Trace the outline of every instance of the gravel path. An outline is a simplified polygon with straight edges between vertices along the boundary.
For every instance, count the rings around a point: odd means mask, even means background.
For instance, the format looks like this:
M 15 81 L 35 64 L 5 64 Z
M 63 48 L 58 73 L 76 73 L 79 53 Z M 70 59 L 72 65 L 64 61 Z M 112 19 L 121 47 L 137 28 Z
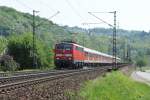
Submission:
M 136 71 L 137 72 L 133 72 L 131 76 L 134 80 L 141 82 L 143 82 L 149 85 L 150 85 L 150 73 L 146 72 Z

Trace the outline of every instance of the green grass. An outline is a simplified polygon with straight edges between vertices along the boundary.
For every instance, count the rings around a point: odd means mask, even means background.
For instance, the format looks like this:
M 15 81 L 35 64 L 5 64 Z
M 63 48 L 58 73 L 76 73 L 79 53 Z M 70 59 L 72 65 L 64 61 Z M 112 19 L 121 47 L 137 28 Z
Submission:
M 147 85 L 143 83 L 141 83 L 134 81 L 126 76 L 125 76 L 120 72 L 113 72 L 111 73 L 106 75 L 106 77 L 98 78 L 94 80 L 88 81 L 82 89 L 81 88 L 80 95 L 83 100 L 150 100 L 150 86 Z

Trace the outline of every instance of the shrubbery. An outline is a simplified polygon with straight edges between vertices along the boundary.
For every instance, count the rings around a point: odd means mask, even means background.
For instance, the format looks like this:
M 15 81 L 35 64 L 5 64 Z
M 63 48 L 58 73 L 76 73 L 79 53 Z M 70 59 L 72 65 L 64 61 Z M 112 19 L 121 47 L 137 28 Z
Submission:
M 7 39 L 4 37 L 0 36 L 0 54 L 3 53 L 3 52 L 7 45 Z
M 33 49 L 32 34 L 28 33 L 20 35 L 14 35 L 9 38 L 8 45 L 8 54 L 12 56 L 16 62 L 20 64 L 20 69 L 30 69 L 34 67 L 32 67 L 33 65 Z M 48 54 L 49 56 L 49 51 L 47 47 L 46 47 L 44 42 L 43 41 L 38 39 L 37 37 L 36 39 L 36 48 L 35 53 L 37 60 L 38 68 L 46 67 L 50 65 L 49 60 L 50 60 Z
M 7 55 L 4 55 L 0 57 L 0 70 L 5 71 L 13 71 L 18 70 L 20 66 L 19 65 L 19 64 L 15 62 L 11 56 Z

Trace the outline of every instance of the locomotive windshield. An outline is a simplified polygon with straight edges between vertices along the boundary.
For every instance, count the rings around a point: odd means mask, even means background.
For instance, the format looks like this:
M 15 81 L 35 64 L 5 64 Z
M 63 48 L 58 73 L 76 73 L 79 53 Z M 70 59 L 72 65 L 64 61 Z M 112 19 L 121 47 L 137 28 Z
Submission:
M 56 45 L 56 49 L 67 50 L 72 50 L 72 45 L 70 44 L 66 44 L 62 43 L 64 44 L 58 44 Z

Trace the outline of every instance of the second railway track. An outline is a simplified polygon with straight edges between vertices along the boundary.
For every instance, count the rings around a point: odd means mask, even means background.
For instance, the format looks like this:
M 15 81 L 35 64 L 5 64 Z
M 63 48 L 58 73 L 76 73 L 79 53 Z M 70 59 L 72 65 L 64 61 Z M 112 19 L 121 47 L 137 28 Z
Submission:
M 40 78 L 38 74 L 36 77 L 37 78 L 30 78 L 29 80 L 29 78 L 25 80 L 20 80 L 16 82 L 10 82 L 3 84 L 0 85 L 0 94 L 1 94 L 17 89 L 22 87 L 29 86 L 37 84 L 44 82 L 50 81 L 62 78 L 69 77 L 73 75 L 81 74 L 83 73 L 87 73 L 89 72 L 98 70 L 103 73 L 103 72 L 107 71 L 108 67 L 106 68 L 105 68 L 101 67 L 103 68 L 89 69 L 84 69 L 76 70 L 72 70 L 61 72 L 56 74 L 56 73 L 52 75 L 53 74 L 42 75 Z
M 1 77 L 0 80 L 0 85 L 8 84 L 12 83 L 16 83 L 17 82 L 30 80 L 34 79 L 41 78 L 49 76 L 53 76 L 56 75 L 70 73 L 79 71 L 77 72 L 81 71 L 90 70 L 92 69 L 79 69 L 77 70 L 56 70 L 46 71 L 36 72 L 24 74 L 24 73 L 19 75 L 7 77 Z M 111 66 L 107 66 L 103 67 L 100 68 L 103 68 L 109 69 L 109 67 Z
M 15 83 L 21 81 L 25 81 L 34 79 L 39 78 L 50 76 L 61 74 L 72 72 L 76 71 L 74 70 L 54 70 L 50 71 L 40 72 L 38 74 L 38 72 L 31 74 L 33 73 L 28 74 L 30 73 L 18 75 L 9 77 L 1 77 L 0 80 L 0 85 L 8 84 L 13 83 Z

